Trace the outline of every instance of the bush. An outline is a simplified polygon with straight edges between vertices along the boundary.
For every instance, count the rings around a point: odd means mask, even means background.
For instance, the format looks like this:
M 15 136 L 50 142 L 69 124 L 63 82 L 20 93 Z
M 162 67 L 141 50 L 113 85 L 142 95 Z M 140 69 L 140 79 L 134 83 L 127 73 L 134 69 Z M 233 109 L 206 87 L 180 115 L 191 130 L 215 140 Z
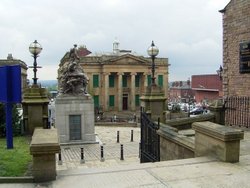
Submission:
M 12 109 L 12 123 L 13 135 L 16 136 L 21 134 L 21 116 L 19 114 L 17 107 L 17 105 L 13 104 Z M 5 137 L 6 133 L 6 124 L 5 113 L 5 109 L 4 104 L 0 103 L 0 137 Z

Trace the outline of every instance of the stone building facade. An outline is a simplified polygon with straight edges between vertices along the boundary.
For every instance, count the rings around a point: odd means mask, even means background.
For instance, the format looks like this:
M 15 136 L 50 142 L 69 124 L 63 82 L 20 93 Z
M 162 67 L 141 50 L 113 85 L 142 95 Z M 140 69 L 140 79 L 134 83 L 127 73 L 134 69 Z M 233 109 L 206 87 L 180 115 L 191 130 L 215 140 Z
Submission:
M 231 0 L 228 4 L 224 9 L 219 11 L 223 14 L 223 91 L 225 97 L 234 96 L 250 96 L 250 54 L 248 54 L 248 62 L 244 62 L 245 64 L 245 69 L 248 69 L 248 72 L 242 73 L 241 68 L 241 64 L 244 63 L 240 61 L 240 46 L 244 41 L 250 49 L 250 0 Z
M 225 124 L 234 126 L 245 127 L 250 128 L 250 0 L 231 0 L 224 9 L 219 11 L 223 14 L 223 80 L 223 89 L 225 101 Z
M 28 67 L 26 63 L 18 59 L 14 59 L 12 55 L 13 54 L 8 54 L 7 59 L 0 59 L 0 66 L 15 65 L 20 65 L 21 67 L 21 77 L 22 91 L 24 91 L 24 88 L 28 87 L 27 86 L 27 71 Z
M 101 107 L 105 113 L 105 111 L 122 111 L 126 110 L 131 111 L 135 111 L 139 110 L 140 104 L 140 96 L 145 92 L 145 88 L 151 83 L 151 58 L 136 55 L 128 50 L 118 50 L 118 44 L 114 44 L 113 52 L 104 54 L 90 54 L 82 57 L 79 52 L 80 62 L 89 79 L 88 87 L 88 91 L 93 97 L 95 107 Z M 168 58 L 156 58 L 155 61 L 156 67 L 155 71 L 156 83 L 161 86 L 162 86 L 165 92 L 165 96 L 168 96 Z M 67 59 L 67 52 L 64 57 L 63 57 L 59 66 L 63 64 Z M 84 49 L 77 49 L 82 52 Z

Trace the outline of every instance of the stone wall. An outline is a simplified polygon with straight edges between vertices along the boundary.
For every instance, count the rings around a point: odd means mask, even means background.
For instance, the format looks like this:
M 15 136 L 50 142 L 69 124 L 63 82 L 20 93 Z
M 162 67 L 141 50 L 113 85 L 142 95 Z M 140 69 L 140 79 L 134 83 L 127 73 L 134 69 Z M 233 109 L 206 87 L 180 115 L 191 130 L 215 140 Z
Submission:
M 250 83 L 250 73 L 245 73 L 243 74 L 239 73 L 239 46 L 240 42 L 246 41 L 250 41 L 250 0 L 231 0 L 227 6 L 219 12 L 223 13 L 223 86 L 224 96 L 250 96 L 250 91 L 249 87 Z
M 183 135 L 181 135 L 174 131 L 169 129 L 167 130 L 161 129 L 157 132 L 160 136 L 160 161 L 173 160 L 179 159 L 192 158 L 195 156 L 194 153 L 194 143 L 193 139 L 190 138 Z

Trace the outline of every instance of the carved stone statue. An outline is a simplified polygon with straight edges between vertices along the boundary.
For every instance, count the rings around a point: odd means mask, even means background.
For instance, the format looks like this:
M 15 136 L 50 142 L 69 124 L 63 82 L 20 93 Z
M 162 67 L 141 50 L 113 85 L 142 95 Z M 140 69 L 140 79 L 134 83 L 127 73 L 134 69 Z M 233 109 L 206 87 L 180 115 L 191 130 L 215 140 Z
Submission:
M 58 71 L 58 77 L 60 94 L 79 95 L 86 95 L 88 94 L 86 89 L 89 79 L 85 73 L 84 72 L 82 68 L 79 64 L 80 59 L 77 53 L 77 45 L 74 45 L 74 48 L 70 49 L 69 56 L 69 60 L 65 62 L 61 66 Z

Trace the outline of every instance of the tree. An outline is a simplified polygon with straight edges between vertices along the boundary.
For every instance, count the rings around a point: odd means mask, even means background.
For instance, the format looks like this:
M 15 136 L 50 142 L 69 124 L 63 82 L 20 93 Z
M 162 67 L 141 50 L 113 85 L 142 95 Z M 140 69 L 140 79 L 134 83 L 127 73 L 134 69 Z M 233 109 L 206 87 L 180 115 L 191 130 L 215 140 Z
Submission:
M 19 114 L 18 109 L 16 104 L 13 104 L 12 109 L 12 122 L 13 134 L 14 136 L 22 134 L 21 133 L 21 116 Z M 6 133 L 6 126 L 5 111 L 4 104 L 0 103 L 0 137 L 5 137 Z

